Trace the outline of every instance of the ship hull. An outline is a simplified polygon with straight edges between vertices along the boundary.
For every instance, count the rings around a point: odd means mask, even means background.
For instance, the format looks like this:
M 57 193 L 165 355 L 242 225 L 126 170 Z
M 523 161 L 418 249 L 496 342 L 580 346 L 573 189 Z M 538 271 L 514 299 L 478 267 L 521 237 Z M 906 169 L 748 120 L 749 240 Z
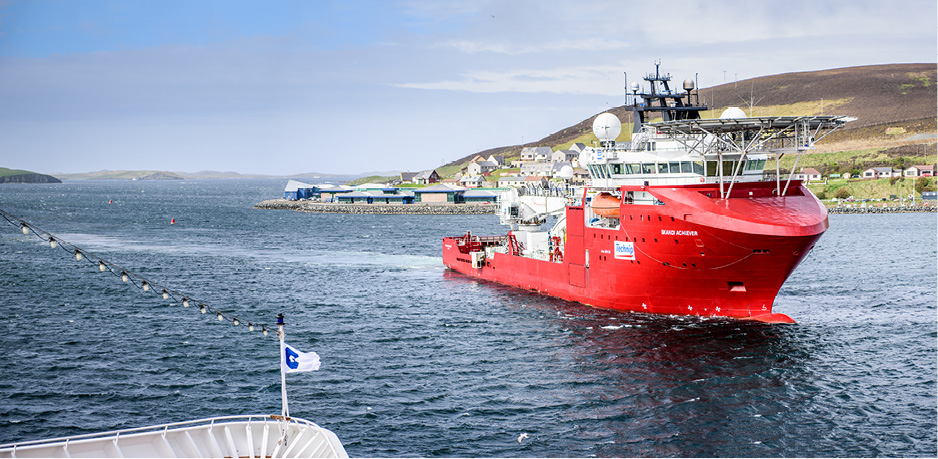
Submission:
M 600 308 L 663 314 L 741 318 L 774 323 L 794 323 L 789 316 L 771 311 L 780 287 L 829 226 L 825 207 L 799 183 L 795 183 L 790 195 L 782 198 L 765 195 L 769 185 L 758 183 L 740 187 L 727 199 L 713 199 L 713 188 L 705 186 L 642 188 L 660 198 L 666 205 L 644 206 L 622 204 L 620 212 L 621 223 L 617 229 L 593 228 L 585 224 L 584 208 L 578 205 L 566 207 L 567 231 L 562 257 L 546 260 L 490 251 L 483 260 L 474 261 L 459 237 L 443 238 L 443 263 L 451 269 L 469 276 L 533 291 Z

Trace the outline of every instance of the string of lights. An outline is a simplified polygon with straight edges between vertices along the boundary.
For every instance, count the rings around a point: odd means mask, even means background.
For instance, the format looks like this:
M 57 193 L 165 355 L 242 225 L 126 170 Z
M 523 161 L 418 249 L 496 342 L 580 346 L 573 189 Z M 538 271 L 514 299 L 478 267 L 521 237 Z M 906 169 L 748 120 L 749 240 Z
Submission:
M 19 226 L 24 235 L 32 234 L 42 240 L 47 241 L 51 248 L 59 248 L 72 255 L 80 262 L 84 260 L 97 266 L 99 272 L 108 272 L 113 275 L 120 278 L 122 282 L 131 284 L 146 293 L 152 290 L 159 293 L 164 301 L 171 298 L 173 302 L 182 304 L 185 309 L 191 306 L 197 306 L 201 314 L 206 314 L 210 313 L 217 317 L 218 322 L 228 322 L 235 326 L 247 326 L 249 331 L 259 330 L 264 336 L 268 336 L 268 324 L 251 321 L 243 321 L 234 315 L 223 311 L 193 297 L 164 285 L 153 281 L 68 242 L 63 239 L 9 213 L 0 208 L 0 215 L 13 226 Z

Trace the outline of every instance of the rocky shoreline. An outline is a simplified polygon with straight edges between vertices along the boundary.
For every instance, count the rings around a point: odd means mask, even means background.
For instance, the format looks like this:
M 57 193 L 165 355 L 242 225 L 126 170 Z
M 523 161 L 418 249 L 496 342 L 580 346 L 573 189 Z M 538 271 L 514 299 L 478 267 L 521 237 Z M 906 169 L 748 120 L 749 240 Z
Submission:
M 282 199 L 274 199 L 260 202 L 253 207 L 260 209 L 285 210 L 319 213 L 375 214 L 417 214 L 440 215 L 495 214 L 498 210 L 497 204 L 486 204 L 464 203 L 459 204 L 427 203 L 401 204 L 350 204 L 326 203 L 307 201 L 290 201 Z
M 850 214 L 881 213 L 899 213 L 936 212 L 936 206 L 925 206 L 917 205 L 915 206 L 901 206 L 879 207 L 833 207 L 828 209 L 828 212 L 832 214 Z

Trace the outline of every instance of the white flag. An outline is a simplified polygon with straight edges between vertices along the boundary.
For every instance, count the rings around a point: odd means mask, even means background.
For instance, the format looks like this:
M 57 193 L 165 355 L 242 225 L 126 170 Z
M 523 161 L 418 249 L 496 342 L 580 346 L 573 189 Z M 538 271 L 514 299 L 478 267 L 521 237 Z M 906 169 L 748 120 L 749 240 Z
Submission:
M 318 354 L 314 352 L 302 352 L 297 350 L 291 346 L 281 341 L 281 368 L 284 373 L 314 371 L 320 369 L 320 358 Z

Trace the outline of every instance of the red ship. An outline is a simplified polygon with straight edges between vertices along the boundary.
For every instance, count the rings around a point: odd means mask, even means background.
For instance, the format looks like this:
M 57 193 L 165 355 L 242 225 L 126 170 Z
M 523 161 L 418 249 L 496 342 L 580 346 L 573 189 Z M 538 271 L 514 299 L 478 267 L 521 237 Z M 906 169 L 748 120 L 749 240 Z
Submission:
M 779 289 L 828 228 L 827 208 L 793 175 L 801 155 L 827 134 L 855 118 L 843 116 L 747 117 L 739 108 L 730 108 L 718 119 L 700 119 L 700 112 L 708 108 L 700 104 L 693 80 L 684 80 L 684 91 L 672 91 L 669 86 L 670 76 L 656 72 L 645 77 L 651 91 L 639 93 L 638 84 L 632 84 L 633 140 L 615 143 L 622 126 L 614 114 L 600 114 L 592 125 L 600 145 L 580 152 L 579 165 L 589 170 L 591 179 L 585 187 L 573 189 L 561 184 L 549 187 L 515 189 L 500 195 L 500 219 L 513 229 L 503 236 L 464 235 L 444 238 L 442 252 L 445 266 L 463 274 L 601 308 L 662 314 L 737 318 L 772 323 L 794 323 L 790 316 L 771 310 Z M 787 154 L 797 155 L 791 172 L 782 177 L 776 161 Z M 650 113 L 659 113 L 662 121 L 645 122 Z M 767 160 L 775 158 L 775 171 L 765 171 Z

